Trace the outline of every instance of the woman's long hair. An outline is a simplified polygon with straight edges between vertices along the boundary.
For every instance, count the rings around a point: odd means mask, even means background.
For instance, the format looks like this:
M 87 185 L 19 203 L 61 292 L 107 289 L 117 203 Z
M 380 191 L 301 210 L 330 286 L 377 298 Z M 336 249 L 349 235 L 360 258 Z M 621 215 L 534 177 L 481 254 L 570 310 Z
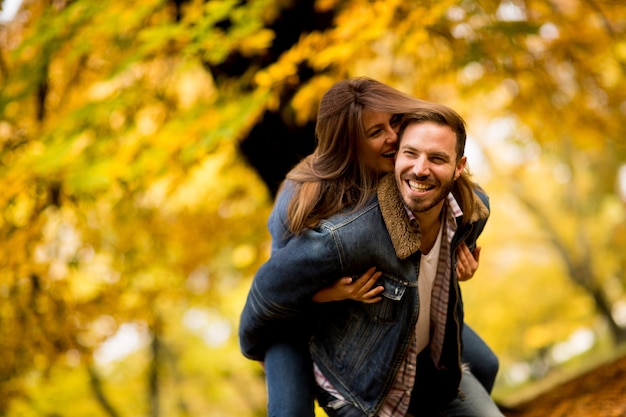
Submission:
M 333 85 L 324 95 L 319 105 L 316 126 L 316 134 L 317 146 L 313 153 L 304 159 L 287 174 L 287 178 L 295 183 L 295 191 L 288 208 L 288 230 L 297 236 L 303 229 L 315 227 L 320 221 L 348 207 L 356 209 L 367 203 L 374 195 L 379 179 L 383 173 L 371 170 L 359 159 L 359 150 L 366 140 L 362 120 L 364 109 L 398 115 L 426 109 L 448 109 L 447 107 L 414 98 L 380 82 L 364 77 L 340 81 Z

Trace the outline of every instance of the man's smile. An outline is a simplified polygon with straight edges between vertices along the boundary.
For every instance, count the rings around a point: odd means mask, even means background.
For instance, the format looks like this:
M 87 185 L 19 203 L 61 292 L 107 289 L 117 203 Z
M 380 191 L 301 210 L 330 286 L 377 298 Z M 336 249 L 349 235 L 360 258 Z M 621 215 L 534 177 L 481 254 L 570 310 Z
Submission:
M 420 182 L 413 180 L 408 180 L 407 183 L 409 185 L 410 189 L 414 191 L 419 193 L 428 191 L 436 187 L 433 185 Z

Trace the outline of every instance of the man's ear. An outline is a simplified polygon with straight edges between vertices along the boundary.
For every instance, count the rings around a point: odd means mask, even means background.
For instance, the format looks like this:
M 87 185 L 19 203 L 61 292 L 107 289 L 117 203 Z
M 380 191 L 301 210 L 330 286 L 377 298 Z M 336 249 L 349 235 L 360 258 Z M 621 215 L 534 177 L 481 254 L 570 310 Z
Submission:
M 466 166 L 467 160 L 467 158 L 468 157 L 464 156 L 459 159 L 459 160 L 456 165 L 454 179 L 457 180 L 464 170 Z

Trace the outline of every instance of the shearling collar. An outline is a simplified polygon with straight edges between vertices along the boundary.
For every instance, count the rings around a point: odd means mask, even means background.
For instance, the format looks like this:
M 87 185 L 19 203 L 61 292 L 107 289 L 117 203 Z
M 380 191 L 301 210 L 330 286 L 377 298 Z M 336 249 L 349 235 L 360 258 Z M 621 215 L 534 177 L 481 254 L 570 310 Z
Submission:
M 401 259 L 405 259 L 415 253 L 420 249 L 421 241 L 421 235 L 418 228 L 412 227 L 409 218 L 407 211 L 398 191 L 395 181 L 394 174 L 391 173 L 384 176 L 381 180 L 377 189 L 377 193 L 382 215 L 392 241 L 397 256 Z M 470 224 L 480 219 L 488 218 L 489 213 L 488 208 L 484 205 L 480 198 L 476 195 L 475 202 L 475 206 L 470 218 Z

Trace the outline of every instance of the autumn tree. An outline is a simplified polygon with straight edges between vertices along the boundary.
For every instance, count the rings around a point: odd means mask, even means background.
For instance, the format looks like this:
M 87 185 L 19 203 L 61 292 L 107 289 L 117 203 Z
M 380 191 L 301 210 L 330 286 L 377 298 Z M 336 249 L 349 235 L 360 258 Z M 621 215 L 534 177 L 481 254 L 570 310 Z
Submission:
M 611 316 L 612 307 L 624 297 L 624 259 L 618 227 L 626 218 L 616 192 L 618 170 L 625 160 L 624 138 L 626 106 L 624 33 L 626 9 L 617 3 L 588 0 L 497 1 L 235 0 L 147 0 L 131 6 L 110 0 L 30 1 L 24 2 L 21 13 L 2 27 L 0 65 L 0 162 L 1 308 L 0 414 L 10 409 L 10 398 L 36 403 L 25 384 L 27 374 L 43 380 L 77 369 L 99 413 L 120 416 L 130 403 L 137 414 L 164 415 L 170 410 L 191 414 L 219 408 L 211 388 L 226 382 L 232 401 L 222 409 L 263 414 L 264 401 L 255 401 L 242 367 L 233 332 L 251 275 L 267 255 L 266 220 L 274 194 L 285 172 L 314 147 L 313 129 L 317 105 L 324 91 L 340 78 L 367 74 L 416 96 L 451 105 L 462 113 L 474 131 L 487 131 L 493 120 L 506 120 L 511 128 L 498 138 L 522 156 L 511 164 L 487 138 L 478 138 L 502 189 L 510 190 L 534 218 L 559 257 L 569 277 L 589 294 L 617 341 L 624 341 L 624 330 Z M 93 358 L 103 343 L 132 322 L 149 340 L 141 360 L 132 360 L 126 386 L 142 381 L 141 394 L 120 401 Z M 227 360 L 207 362 L 206 345 L 194 342 L 195 333 L 180 324 L 199 314 L 232 330 L 219 355 Z M 197 376 L 198 363 L 211 371 Z M 544 164 L 533 170 L 539 153 Z

